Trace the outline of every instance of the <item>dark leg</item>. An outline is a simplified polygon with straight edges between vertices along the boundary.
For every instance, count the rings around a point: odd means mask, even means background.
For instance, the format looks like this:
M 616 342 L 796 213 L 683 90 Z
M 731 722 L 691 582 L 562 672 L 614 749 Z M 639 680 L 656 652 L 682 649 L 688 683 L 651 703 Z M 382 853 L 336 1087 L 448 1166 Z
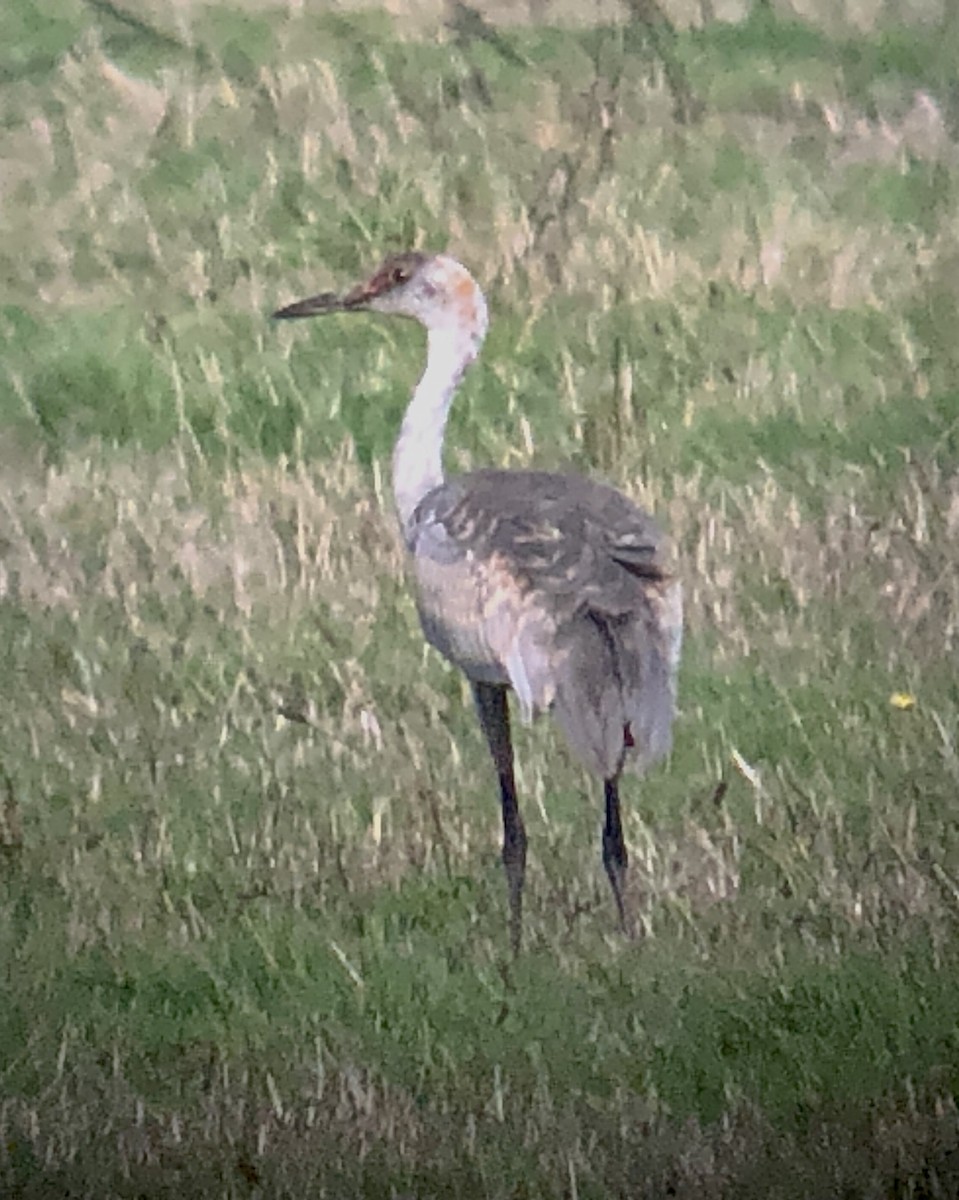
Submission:
M 602 841 L 602 853 L 603 863 L 613 891 L 623 932 L 630 936 L 632 932 L 631 925 L 627 918 L 623 897 L 628 859 L 628 855 L 623 836 L 618 791 L 618 782 L 616 778 L 604 780 L 605 806 L 605 819 Z
M 522 895 L 525 871 L 527 839 L 516 796 L 507 694 L 505 686 L 473 682 L 473 692 L 477 710 L 490 750 L 498 776 L 501 796 L 504 838 L 502 855 L 509 890 L 511 947 L 515 955 L 519 952 L 522 921 Z

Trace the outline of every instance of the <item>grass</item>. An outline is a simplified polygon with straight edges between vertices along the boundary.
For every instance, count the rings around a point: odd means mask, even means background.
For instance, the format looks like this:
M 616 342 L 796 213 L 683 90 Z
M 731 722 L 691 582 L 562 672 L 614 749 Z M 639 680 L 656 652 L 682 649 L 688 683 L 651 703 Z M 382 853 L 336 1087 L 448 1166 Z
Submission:
M 0 17 L 2 119 L 0 382 L 0 1191 L 13 1196 L 950 1197 L 959 1182 L 957 686 L 959 483 L 955 244 L 959 173 L 953 76 L 959 27 L 934 4 L 863 26 L 863 6 L 741 11 L 738 21 L 691 26 L 686 6 L 651 41 L 640 24 L 528 21 L 490 5 L 501 40 L 436 32 L 427 15 L 218 5 L 32 5 L 13 0 Z M 570 465 L 610 479 L 658 511 L 675 538 L 689 607 L 675 750 L 669 764 L 628 792 L 635 944 L 617 936 L 598 854 L 598 798 L 545 721 L 519 735 L 519 775 L 531 845 L 526 951 L 510 962 L 491 773 L 461 678 L 423 647 L 390 509 L 387 456 L 424 347 L 417 330 L 359 317 L 276 330 L 265 316 L 288 297 L 349 282 L 390 248 L 450 247 L 488 287 L 495 326 L 452 414 L 449 464 Z

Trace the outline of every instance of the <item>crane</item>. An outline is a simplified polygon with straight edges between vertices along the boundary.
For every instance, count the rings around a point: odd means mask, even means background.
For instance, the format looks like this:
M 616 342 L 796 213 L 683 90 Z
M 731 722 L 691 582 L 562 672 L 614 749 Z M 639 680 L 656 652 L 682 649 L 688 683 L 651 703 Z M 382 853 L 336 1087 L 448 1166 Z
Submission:
M 682 631 L 682 584 L 667 567 L 664 538 L 650 516 L 614 488 L 576 475 L 529 470 L 482 469 L 447 479 L 441 460 L 449 408 L 462 377 L 479 353 L 488 327 L 487 301 L 470 272 L 451 256 L 411 251 L 391 255 L 365 280 L 343 294 L 323 293 L 282 307 L 272 315 L 280 320 L 365 311 L 411 317 L 427 329 L 427 363 L 407 408 L 393 454 L 393 488 L 396 507 L 415 576 L 418 610 L 425 638 L 467 676 L 498 779 L 503 825 L 502 857 L 508 886 L 511 947 L 520 950 L 527 838 L 517 799 L 508 697 L 512 688 L 524 720 L 550 709 L 576 757 L 603 782 L 605 814 L 602 830 L 602 857 L 623 931 L 632 930 L 623 897 L 628 861 L 621 820 L 619 780 L 626 766 L 641 771 L 669 752 Z

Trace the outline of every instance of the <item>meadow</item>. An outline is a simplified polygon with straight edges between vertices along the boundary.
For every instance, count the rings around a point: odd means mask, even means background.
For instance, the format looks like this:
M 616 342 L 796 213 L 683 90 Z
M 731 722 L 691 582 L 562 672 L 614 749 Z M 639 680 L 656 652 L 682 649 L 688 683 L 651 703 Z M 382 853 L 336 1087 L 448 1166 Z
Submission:
M 959 1193 L 959 570 L 959 9 L 944 0 L 690 0 L 462 5 L 126 0 L 4 0 L 0 17 L 0 1195 L 18 1197 L 696 1198 L 949 1198 Z M 454 252 L 485 286 L 494 323 L 453 411 L 446 459 L 451 470 L 489 464 L 577 469 L 611 481 L 656 512 L 673 537 L 688 604 L 675 747 L 669 762 L 623 789 L 636 940 L 620 935 L 599 858 L 600 796 L 546 720 L 517 732 L 518 778 L 530 842 L 525 949 L 510 958 L 496 788 L 464 680 L 422 643 L 390 504 L 389 451 L 425 346 L 415 326 L 358 316 L 277 328 L 268 313 L 291 298 L 351 284 L 390 250 L 414 246 Z

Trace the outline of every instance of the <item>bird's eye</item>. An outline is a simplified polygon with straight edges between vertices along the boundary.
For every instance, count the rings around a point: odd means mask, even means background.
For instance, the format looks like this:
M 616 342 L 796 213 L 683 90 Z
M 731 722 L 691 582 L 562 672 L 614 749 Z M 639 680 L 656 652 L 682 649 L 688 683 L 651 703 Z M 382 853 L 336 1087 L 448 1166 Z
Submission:
M 408 282 L 410 274 L 407 268 L 400 266 L 394 268 L 392 279 L 393 284 L 398 285 Z

